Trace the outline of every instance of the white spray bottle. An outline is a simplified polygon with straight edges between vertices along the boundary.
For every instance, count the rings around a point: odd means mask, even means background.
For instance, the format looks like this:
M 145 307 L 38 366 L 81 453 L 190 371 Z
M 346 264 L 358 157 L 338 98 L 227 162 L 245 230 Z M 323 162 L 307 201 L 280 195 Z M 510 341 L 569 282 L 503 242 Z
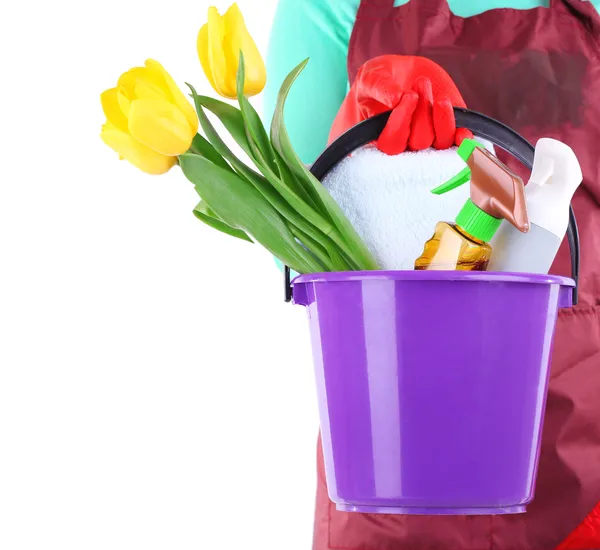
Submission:
M 533 167 L 530 179 L 525 189 L 527 201 L 527 208 L 530 224 L 530 231 L 525 235 L 509 224 L 504 223 L 497 233 L 491 244 L 493 249 L 488 271 L 506 272 L 520 272 L 544 274 L 549 272 L 568 228 L 570 202 L 583 177 L 580 165 L 572 149 L 562 142 L 548 138 L 541 138 L 536 145 Z

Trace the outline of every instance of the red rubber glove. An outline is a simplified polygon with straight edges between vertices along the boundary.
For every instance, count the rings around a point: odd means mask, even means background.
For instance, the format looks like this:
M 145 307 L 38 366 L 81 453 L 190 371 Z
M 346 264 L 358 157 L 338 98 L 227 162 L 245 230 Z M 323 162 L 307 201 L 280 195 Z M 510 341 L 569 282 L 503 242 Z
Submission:
M 362 66 L 333 124 L 329 138 L 330 142 L 359 122 L 386 111 L 393 111 L 376 144 L 379 149 L 389 155 L 395 155 L 408 150 L 416 151 L 432 147 L 443 149 L 460 144 L 465 137 L 473 137 L 470 131 L 463 129 L 457 130 L 453 110 L 453 106 L 466 107 L 463 99 L 451 78 L 441 67 L 429 59 L 413 56 L 386 55 L 372 59 Z

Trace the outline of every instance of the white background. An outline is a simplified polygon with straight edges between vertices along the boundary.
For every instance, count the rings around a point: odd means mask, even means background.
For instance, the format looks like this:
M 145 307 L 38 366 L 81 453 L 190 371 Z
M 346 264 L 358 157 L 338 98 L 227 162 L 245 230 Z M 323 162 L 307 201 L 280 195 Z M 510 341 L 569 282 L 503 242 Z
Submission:
M 3 2 L 0 11 L 0 109 L 0 550 L 107 549 L 305 550 L 311 547 L 314 504 L 316 441 L 318 423 L 307 325 L 302 308 L 283 303 L 281 277 L 271 258 L 255 246 L 235 240 L 207 228 L 191 214 L 198 197 L 177 168 L 165 176 L 149 177 L 119 159 L 98 137 L 103 119 L 98 94 L 114 85 L 120 73 L 152 56 L 164 64 L 180 85 L 189 80 L 203 93 L 211 93 L 197 59 L 195 40 L 210 3 L 224 10 L 229 2 L 197 0 L 104 0 L 100 2 L 35 0 L 28 2 Z M 265 54 L 275 0 L 237 0 L 251 32 Z

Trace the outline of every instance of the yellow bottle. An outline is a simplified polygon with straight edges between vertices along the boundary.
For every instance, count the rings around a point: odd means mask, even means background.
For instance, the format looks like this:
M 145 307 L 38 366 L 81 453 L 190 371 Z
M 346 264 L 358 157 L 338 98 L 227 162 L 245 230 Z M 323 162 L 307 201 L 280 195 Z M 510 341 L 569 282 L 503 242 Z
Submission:
M 459 148 L 458 153 L 468 166 L 453 178 L 431 192 L 438 194 L 443 194 L 471 180 L 471 197 L 456 218 L 456 223 L 441 222 L 437 224 L 434 235 L 425 245 L 423 254 L 415 261 L 415 270 L 448 270 L 485 271 L 491 258 L 492 248 L 489 243 L 505 218 L 522 232 L 527 232 L 529 228 L 523 182 L 493 155 L 473 140 L 465 139 Z
M 485 271 L 490 260 L 492 249 L 490 245 L 468 234 L 455 224 L 450 224 L 446 222 L 441 222 L 436 225 L 435 235 L 426 244 L 423 254 L 415 261 L 415 270 L 444 270 Z

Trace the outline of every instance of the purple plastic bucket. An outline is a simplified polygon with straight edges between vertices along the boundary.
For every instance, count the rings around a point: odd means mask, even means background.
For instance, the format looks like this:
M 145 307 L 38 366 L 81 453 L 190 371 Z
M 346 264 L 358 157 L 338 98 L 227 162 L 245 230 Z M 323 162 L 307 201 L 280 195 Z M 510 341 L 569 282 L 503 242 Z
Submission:
M 571 306 L 574 281 L 560 277 L 522 274 L 432 271 L 375 271 L 300 275 L 293 282 L 294 303 L 307 306 L 316 375 L 323 448 L 329 496 L 341 511 L 401 514 L 488 514 L 521 513 L 533 498 L 546 399 L 552 343 L 559 308 Z

